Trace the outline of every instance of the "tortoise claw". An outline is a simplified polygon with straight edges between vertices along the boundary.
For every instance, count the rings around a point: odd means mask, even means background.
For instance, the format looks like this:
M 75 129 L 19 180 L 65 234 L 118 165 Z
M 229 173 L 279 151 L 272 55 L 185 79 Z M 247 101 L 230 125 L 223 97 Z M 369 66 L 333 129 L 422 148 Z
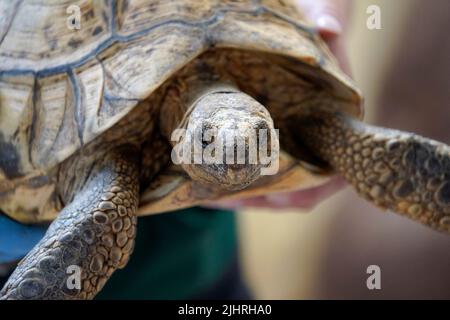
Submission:
M 91 299 L 99 292 L 108 279 L 117 268 L 124 268 L 133 249 L 136 230 L 136 218 L 134 214 L 138 204 L 138 170 L 134 160 L 123 156 L 120 151 L 107 156 L 92 174 L 86 185 L 62 211 L 49 228 L 43 239 L 37 244 L 19 264 L 0 293 L 0 299 Z

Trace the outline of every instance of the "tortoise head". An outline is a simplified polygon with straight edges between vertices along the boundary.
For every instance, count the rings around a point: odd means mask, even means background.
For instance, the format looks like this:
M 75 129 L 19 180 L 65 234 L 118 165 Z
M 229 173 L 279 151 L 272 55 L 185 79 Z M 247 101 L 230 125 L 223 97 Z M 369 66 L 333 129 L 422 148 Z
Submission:
M 213 83 L 188 107 L 189 120 L 181 124 L 184 128 L 177 132 L 181 138 L 173 150 L 173 161 L 181 164 L 185 170 L 194 180 L 210 185 L 214 185 L 224 189 L 233 190 L 243 189 L 257 179 L 263 174 L 269 172 L 267 169 L 276 162 L 278 154 L 278 138 L 274 129 L 274 125 L 269 113 L 264 106 L 251 97 L 228 85 L 222 86 Z

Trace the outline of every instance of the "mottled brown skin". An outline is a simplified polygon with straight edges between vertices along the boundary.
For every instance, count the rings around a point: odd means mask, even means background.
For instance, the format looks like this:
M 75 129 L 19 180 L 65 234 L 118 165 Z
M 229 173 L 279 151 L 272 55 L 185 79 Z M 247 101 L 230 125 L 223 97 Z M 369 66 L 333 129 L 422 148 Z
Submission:
M 0 293 L 0 299 L 92 299 L 116 269 L 124 267 L 132 251 L 136 229 L 136 214 L 158 213 L 194 205 L 233 194 L 237 197 L 307 188 L 333 170 L 344 175 L 362 195 L 381 207 L 393 210 L 425 223 L 438 230 L 449 231 L 450 155 L 448 146 L 412 135 L 364 125 L 355 119 L 361 117 L 361 97 L 359 91 L 341 71 L 324 43 L 289 1 L 268 0 L 254 1 L 197 0 L 137 1 L 79 1 L 49 2 L 43 1 L 0 1 L 0 37 L 0 209 L 21 222 L 34 222 L 55 219 L 43 239 L 22 261 Z M 175 127 L 192 129 L 205 124 L 219 130 L 240 126 L 243 137 L 253 128 L 275 128 L 280 130 L 282 171 L 274 176 L 259 176 L 260 164 L 217 167 L 206 165 L 175 167 L 170 165 L 170 134 Z M 66 29 L 68 3 L 82 7 L 82 30 L 70 32 Z M 83 271 L 81 290 L 68 290 L 66 270 L 69 265 L 79 265 Z

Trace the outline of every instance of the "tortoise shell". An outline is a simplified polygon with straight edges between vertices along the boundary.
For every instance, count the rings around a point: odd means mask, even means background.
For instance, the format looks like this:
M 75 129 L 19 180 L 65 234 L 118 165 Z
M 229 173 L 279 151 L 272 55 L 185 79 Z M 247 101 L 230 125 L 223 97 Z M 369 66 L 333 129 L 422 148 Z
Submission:
M 41 1 L 0 1 L 0 133 L 0 209 L 17 220 L 31 222 L 53 219 L 64 204 L 58 195 L 65 192 L 57 187 L 59 179 L 73 179 L 80 172 L 79 155 L 85 156 L 127 140 L 137 140 L 146 146 L 142 161 L 153 169 L 143 175 L 145 187 L 141 193 L 140 215 L 167 211 L 225 197 L 241 197 L 311 186 L 323 181 L 324 173 L 288 152 L 282 154 L 278 175 L 262 178 L 245 190 L 231 193 L 219 192 L 197 184 L 161 154 L 167 154 L 167 142 L 159 135 L 158 119 L 167 112 L 164 101 L 167 87 L 178 75 L 194 72 L 198 59 L 208 61 L 227 77 L 232 77 L 241 89 L 263 103 L 271 113 L 277 126 L 282 127 L 282 121 L 318 99 L 331 99 L 334 107 L 356 117 L 361 117 L 361 95 L 350 80 L 340 69 L 324 43 L 311 26 L 290 2 L 284 0 L 240 1 L 205 0 L 171 1 Z M 67 10 L 71 4 L 80 9 L 80 29 L 68 28 L 71 17 Z M 69 172 L 72 167 L 73 176 L 60 176 Z

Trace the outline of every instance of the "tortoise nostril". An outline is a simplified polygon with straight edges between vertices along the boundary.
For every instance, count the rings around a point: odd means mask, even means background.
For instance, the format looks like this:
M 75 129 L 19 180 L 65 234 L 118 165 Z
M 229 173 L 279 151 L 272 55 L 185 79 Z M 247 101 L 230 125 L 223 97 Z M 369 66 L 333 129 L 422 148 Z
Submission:
M 216 131 L 218 130 L 214 130 L 214 128 L 212 124 L 206 121 L 203 121 L 201 128 L 201 134 L 200 132 L 201 137 L 202 147 L 205 148 L 210 144 L 215 141 Z
M 213 125 L 208 121 L 203 121 L 201 125 L 202 132 L 207 132 L 205 131 L 211 130 L 213 129 Z
M 269 128 L 269 126 L 266 121 L 261 120 L 257 122 L 256 123 L 254 129 L 259 130 L 265 129 L 268 130 Z

